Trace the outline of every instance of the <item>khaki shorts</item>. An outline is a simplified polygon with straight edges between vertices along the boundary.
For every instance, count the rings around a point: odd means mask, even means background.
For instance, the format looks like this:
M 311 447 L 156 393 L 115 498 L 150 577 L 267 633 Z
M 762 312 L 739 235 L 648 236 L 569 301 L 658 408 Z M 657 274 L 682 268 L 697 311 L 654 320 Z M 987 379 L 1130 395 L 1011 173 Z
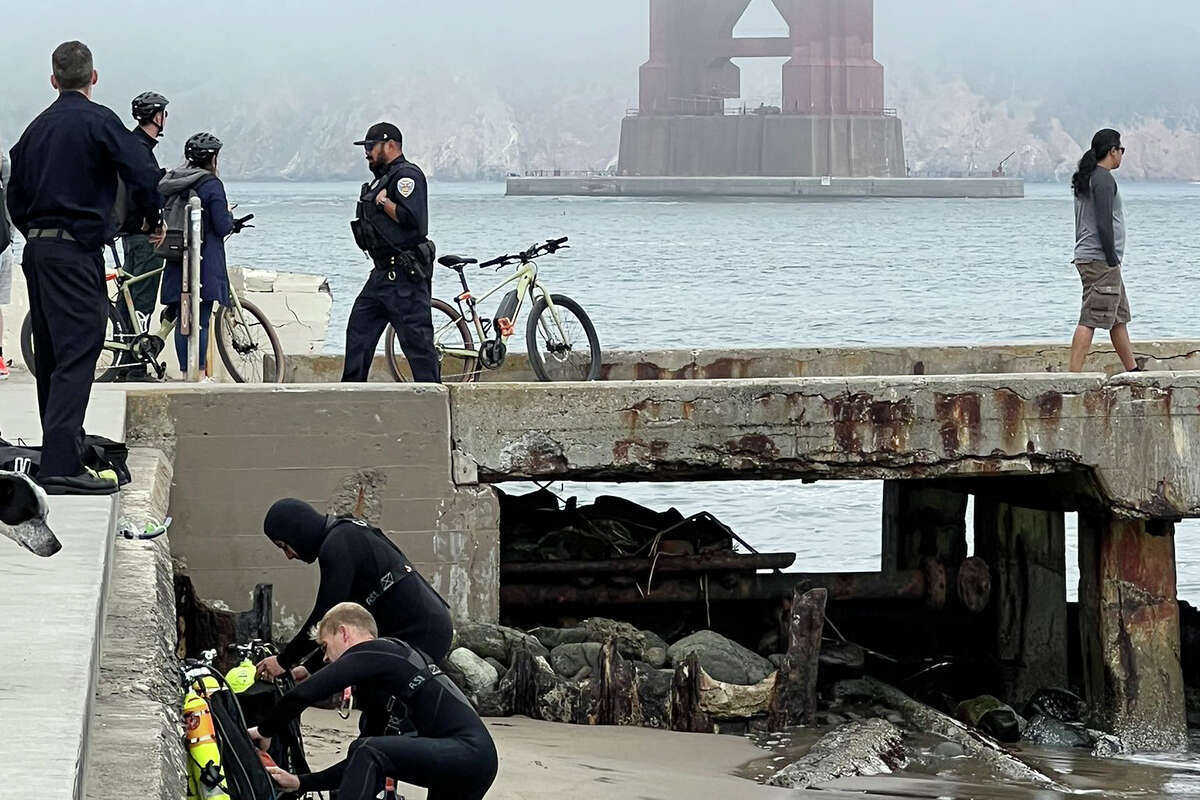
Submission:
M 1082 284 L 1082 309 L 1078 325 L 1090 328 L 1110 330 L 1116 325 L 1128 323 L 1132 317 L 1125 286 L 1123 282 L 1120 266 L 1111 267 L 1104 261 L 1091 261 L 1074 264 L 1079 272 Z

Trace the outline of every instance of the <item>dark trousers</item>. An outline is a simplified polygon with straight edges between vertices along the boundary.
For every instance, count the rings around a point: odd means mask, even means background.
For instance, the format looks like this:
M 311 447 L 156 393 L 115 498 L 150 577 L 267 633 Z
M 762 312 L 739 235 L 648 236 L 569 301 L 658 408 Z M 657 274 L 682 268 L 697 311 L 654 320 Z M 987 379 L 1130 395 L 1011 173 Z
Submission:
M 375 351 L 386 326 L 390 323 L 395 331 L 402 350 L 409 363 L 415 382 L 440 383 L 440 367 L 434 347 L 431 308 L 431 280 L 413 281 L 399 271 L 395 272 L 395 279 L 388 279 L 388 271 L 378 268 L 373 270 L 352 308 L 346 332 L 345 361 L 342 382 L 367 382 Z
M 123 237 L 124 261 L 124 270 L 135 276 L 140 276 L 160 268 L 164 265 L 164 260 L 154 254 L 154 249 L 146 235 L 139 234 Z M 156 307 L 161 278 L 161 274 L 130 285 L 130 290 L 136 311 L 148 317 L 152 316 Z M 140 325 L 135 325 L 133 330 L 137 332 L 141 330 Z
M 387 778 L 427 788 L 429 800 L 482 800 L 496 777 L 498 765 L 497 755 L 491 740 L 485 737 L 429 738 L 398 736 L 360 738 L 352 744 L 338 793 L 338 800 L 374 800 L 382 789 Z
M 106 296 L 103 257 L 100 252 L 89 252 L 70 240 L 34 239 L 25 244 L 22 267 L 27 280 L 35 357 L 37 391 L 43 435 L 43 451 L 39 474 L 44 477 L 78 475 L 82 470 L 81 460 L 83 425 L 98 359 L 102 349 L 106 327 L 108 301 Z
M 207 368 L 206 362 L 209 346 L 209 331 L 213 308 L 215 301 L 201 301 L 199 322 L 200 326 L 199 359 L 198 371 L 203 374 Z M 180 371 L 186 375 L 188 368 L 188 339 L 181 332 L 177 324 L 174 333 L 174 340 Z M 167 313 L 175 318 L 179 319 L 181 307 L 181 302 L 166 304 Z

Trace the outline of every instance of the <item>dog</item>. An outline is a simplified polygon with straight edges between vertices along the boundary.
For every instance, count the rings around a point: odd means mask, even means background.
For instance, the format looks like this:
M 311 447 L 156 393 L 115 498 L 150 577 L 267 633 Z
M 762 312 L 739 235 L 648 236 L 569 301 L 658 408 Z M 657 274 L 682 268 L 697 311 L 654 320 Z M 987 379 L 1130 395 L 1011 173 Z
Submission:
M 44 557 L 51 557 L 63 547 L 47 523 L 49 508 L 47 494 L 30 478 L 22 472 L 0 471 L 0 532 L 34 554 Z

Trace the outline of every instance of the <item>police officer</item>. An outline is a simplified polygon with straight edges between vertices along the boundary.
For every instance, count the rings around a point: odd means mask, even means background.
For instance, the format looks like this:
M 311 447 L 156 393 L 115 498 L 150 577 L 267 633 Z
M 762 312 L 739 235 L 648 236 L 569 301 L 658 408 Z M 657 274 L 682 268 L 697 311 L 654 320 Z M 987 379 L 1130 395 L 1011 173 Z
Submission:
M 136 210 L 148 215 L 156 212 L 158 168 L 146 147 L 139 145 L 112 110 L 91 101 L 91 90 L 97 79 L 90 50 L 77 40 L 57 46 L 52 56 L 52 83 L 60 96 L 30 124 L 12 150 L 12 175 L 7 198 L 13 221 L 26 239 L 22 265 L 27 280 L 36 363 L 36 378 L 44 448 L 38 478 L 49 494 L 113 494 L 118 488 L 115 478 L 90 471 L 81 463 L 83 423 L 106 326 L 107 303 L 102 246 L 116 234 L 113 212 L 119 174 L 131 191 Z
M 123 235 L 124 269 L 132 275 L 139 276 L 163 267 L 163 259 L 155 255 L 149 236 L 158 226 L 157 214 L 149 217 L 135 213 L 130 209 L 119 222 L 121 228 L 118 233 Z M 131 131 L 135 140 L 145 147 L 150 154 L 151 159 L 155 158 L 153 152 L 165 130 L 168 100 L 161 94 L 148 90 L 136 96 L 131 102 L 132 115 L 137 124 Z M 130 285 L 135 310 L 149 318 L 154 313 L 161 275 Z M 165 172 L 160 169 L 160 176 Z
M 439 382 L 441 369 L 434 349 L 431 310 L 431 287 L 434 246 L 428 239 L 427 183 L 423 171 L 403 156 L 401 131 L 392 123 L 379 123 L 370 127 L 364 139 L 354 144 L 363 146 L 375 180 L 363 186 L 352 227 L 356 244 L 369 255 L 375 267 L 354 304 L 347 327 L 343 382 L 362 382 L 367 380 L 377 344 L 387 325 L 392 324 L 416 382 Z

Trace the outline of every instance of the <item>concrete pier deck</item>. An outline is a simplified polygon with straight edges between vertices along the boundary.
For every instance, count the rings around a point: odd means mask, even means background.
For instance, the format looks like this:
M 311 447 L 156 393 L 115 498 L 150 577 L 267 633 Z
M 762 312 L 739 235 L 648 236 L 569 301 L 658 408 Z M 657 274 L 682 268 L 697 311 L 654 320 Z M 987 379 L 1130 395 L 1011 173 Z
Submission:
M 55 556 L 43 560 L 5 540 L 0 542 L 0 608 L 4 609 L 5 623 L 0 629 L 0 674 L 5 675 L 0 691 L 0 717 L 7 733 L 0 741 L 0 763 L 4 763 L 2 797 L 82 798 L 85 770 L 118 505 L 116 497 L 51 497 L 49 523 L 64 546 Z M 0 384 L 0 435 L 9 440 L 40 441 L 36 396 L 33 384 Z M 86 426 L 93 432 L 119 439 L 124 435 L 124 393 L 99 391 L 93 395 Z
M 1024 180 L 1008 178 L 907 178 L 785 177 L 638 177 L 593 176 L 589 177 L 511 177 L 507 179 L 507 196 L 659 197 L 747 197 L 813 199 L 897 198 L 973 198 L 984 199 L 1024 197 Z

